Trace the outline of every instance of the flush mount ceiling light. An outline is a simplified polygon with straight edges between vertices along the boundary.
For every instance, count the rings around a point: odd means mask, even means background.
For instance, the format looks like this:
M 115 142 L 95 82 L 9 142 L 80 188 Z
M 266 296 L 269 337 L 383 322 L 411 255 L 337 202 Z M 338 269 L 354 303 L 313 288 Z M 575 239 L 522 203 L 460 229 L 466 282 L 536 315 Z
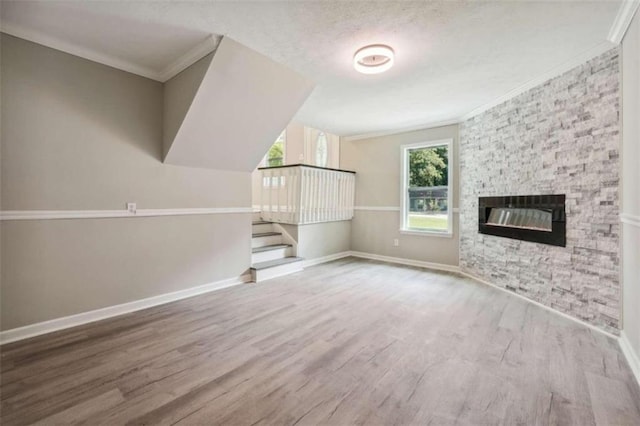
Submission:
M 356 51 L 353 60 L 354 68 L 359 72 L 365 74 L 376 74 L 384 72 L 390 69 L 394 63 L 394 52 L 391 47 L 384 45 L 368 45 Z

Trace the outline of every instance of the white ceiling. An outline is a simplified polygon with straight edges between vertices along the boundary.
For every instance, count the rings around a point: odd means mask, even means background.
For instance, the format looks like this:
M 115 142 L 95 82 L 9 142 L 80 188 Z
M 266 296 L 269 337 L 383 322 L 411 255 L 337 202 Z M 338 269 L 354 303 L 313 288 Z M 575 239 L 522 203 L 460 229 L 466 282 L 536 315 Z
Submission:
M 455 120 L 560 67 L 613 46 L 607 39 L 621 7 L 621 1 L 500 1 L 496 2 L 412 1 L 219 2 L 201 1 L 182 2 L 154 1 L 2 1 L 2 31 L 160 80 L 192 55 L 202 55 L 202 49 L 211 51 L 222 35 L 226 35 L 315 81 L 317 87 L 295 117 L 302 123 L 343 136 L 390 132 Z M 363 75 L 356 73 L 351 64 L 353 53 L 362 46 L 374 43 L 388 44 L 396 50 L 396 65 L 383 75 Z

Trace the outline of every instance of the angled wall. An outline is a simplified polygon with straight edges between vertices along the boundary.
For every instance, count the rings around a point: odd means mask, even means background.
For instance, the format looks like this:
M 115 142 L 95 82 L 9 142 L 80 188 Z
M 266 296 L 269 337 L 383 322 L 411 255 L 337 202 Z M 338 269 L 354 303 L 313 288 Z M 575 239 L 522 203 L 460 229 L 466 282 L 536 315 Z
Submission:
M 207 71 L 215 53 L 214 51 L 204 57 L 164 83 L 163 114 L 163 158 L 166 156 L 183 122 Z
M 308 79 L 225 36 L 214 53 L 191 104 L 173 140 L 165 140 L 165 163 L 195 167 L 249 172 L 253 171 L 278 135 L 287 125 L 310 94 L 314 86 Z M 165 135 L 170 138 L 171 132 Z

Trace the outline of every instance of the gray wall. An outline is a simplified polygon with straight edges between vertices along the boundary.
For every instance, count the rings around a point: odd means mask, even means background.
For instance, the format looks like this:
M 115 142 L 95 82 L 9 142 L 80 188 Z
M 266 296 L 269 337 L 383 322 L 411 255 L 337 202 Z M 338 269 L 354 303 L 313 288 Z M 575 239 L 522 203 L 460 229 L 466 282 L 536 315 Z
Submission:
M 461 206 L 461 232 L 460 265 L 463 270 L 611 332 L 617 332 L 620 325 L 619 238 L 619 163 L 620 129 L 619 52 L 616 48 L 602 55 L 463 123 L 460 128 Z M 567 247 L 563 248 L 479 234 L 477 230 L 479 196 L 549 194 L 567 194 Z
M 200 86 L 213 57 L 215 52 L 207 55 L 166 82 L 164 86 L 163 115 L 163 158 L 168 152 Z
M 1 40 L 2 129 L 1 200 L 3 210 L 123 210 L 126 202 L 136 202 L 141 209 L 165 208 L 248 207 L 251 201 L 250 173 L 195 169 L 162 164 L 163 141 L 162 136 L 163 88 L 162 84 L 3 34 Z M 7 329 L 238 276 L 246 272 L 250 262 L 250 214 L 107 219 L 1 221 L 1 330 Z
M 624 332 L 638 357 L 640 357 L 640 202 L 640 22 L 640 13 L 637 12 L 623 41 L 622 56 L 623 117 L 622 180 L 622 212 L 629 218 L 634 218 L 633 223 L 628 220 L 622 224 L 623 256 L 622 262 L 623 276 L 623 326 Z
M 400 207 L 400 145 L 452 138 L 453 142 L 453 156 L 454 161 L 453 180 L 453 207 L 458 207 L 458 185 L 459 181 L 458 156 L 458 125 L 442 127 L 354 141 L 341 140 L 340 163 L 341 168 L 356 171 L 356 206 Z M 400 211 L 373 211 L 357 210 L 352 225 L 352 250 L 387 256 L 458 266 L 458 215 L 454 213 L 453 234 L 451 238 L 435 236 L 400 234 Z M 395 247 L 392 241 L 399 238 L 399 246 Z

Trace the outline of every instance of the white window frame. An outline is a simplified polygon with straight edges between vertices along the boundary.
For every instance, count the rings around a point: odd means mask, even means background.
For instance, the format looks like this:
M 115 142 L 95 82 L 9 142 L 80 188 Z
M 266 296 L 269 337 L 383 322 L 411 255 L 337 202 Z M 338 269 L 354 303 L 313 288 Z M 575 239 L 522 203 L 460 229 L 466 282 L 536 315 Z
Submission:
M 454 162 L 453 147 L 453 139 L 443 139 L 402 145 L 401 144 L 400 151 L 401 160 L 400 205 L 400 233 L 404 234 L 446 237 L 451 238 L 453 235 L 453 177 Z M 407 224 L 408 212 L 408 166 L 409 168 L 408 154 L 409 150 L 423 148 L 435 148 L 433 147 L 446 146 L 448 151 L 448 187 L 447 210 L 448 214 L 447 223 L 448 226 L 447 231 L 440 231 L 428 229 L 424 230 L 412 228 L 408 228 Z

